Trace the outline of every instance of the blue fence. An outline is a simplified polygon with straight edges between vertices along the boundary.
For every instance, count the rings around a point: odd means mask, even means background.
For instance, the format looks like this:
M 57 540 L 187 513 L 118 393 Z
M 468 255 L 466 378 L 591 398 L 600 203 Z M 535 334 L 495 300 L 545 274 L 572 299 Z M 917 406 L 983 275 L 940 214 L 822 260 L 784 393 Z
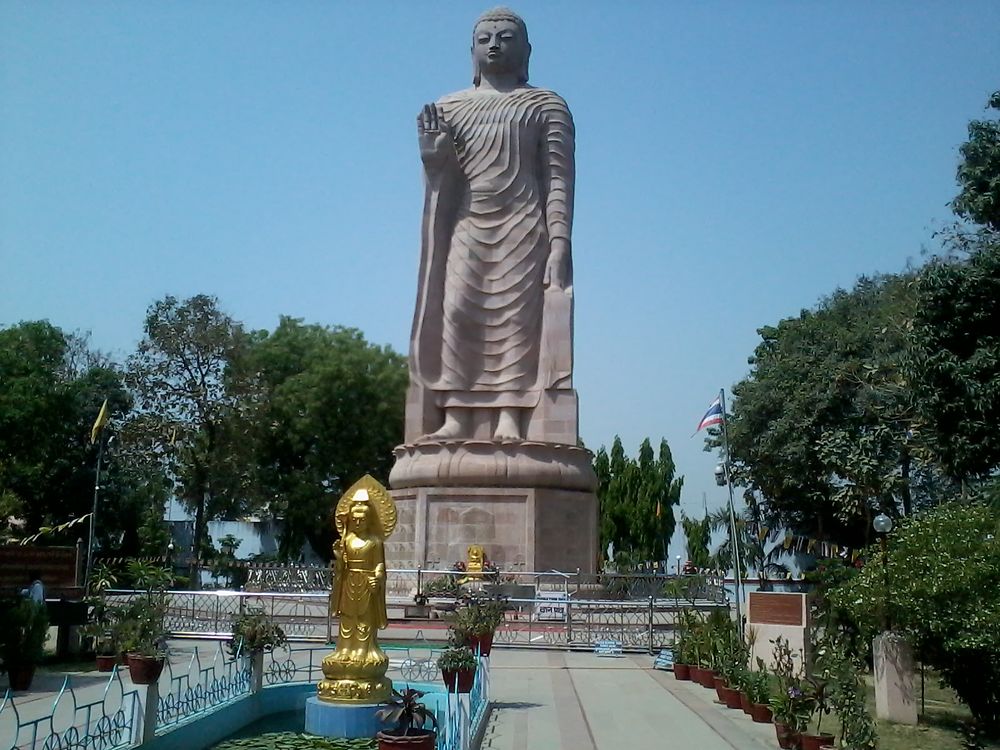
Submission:
M 38 699 L 16 698 L 8 691 L 0 703 L 0 750 L 115 750 L 139 745 L 261 691 L 279 690 L 286 686 L 315 684 L 322 677 L 321 663 L 330 646 L 291 644 L 252 660 L 244 657 L 230 658 L 218 643 L 208 651 L 196 649 L 189 657 L 171 658 L 154 686 L 133 686 L 124 667 L 111 672 L 99 691 L 88 676 L 76 684 L 68 676 L 52 704 L 41 704 Z M 436 665 L 438 651 L 428 647 L 404 648 L 384 647 L 390 659 L 389 677 L 399 686 L 409 682 L 441 685 L 442 700 L 437 702 L 440 750 L 469 750 L 474 738 L 481 737 L 489 710 L 489 660 L 481 657 L 471 694 L 446 693 Z

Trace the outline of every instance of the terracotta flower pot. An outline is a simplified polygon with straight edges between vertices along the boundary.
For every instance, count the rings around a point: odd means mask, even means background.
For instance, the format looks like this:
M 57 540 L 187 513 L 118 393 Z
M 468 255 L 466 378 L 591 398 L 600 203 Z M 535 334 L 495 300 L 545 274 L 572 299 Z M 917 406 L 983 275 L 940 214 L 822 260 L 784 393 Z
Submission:
M 719 702 L 725 703 L 725 694 L 723 691 L 727 689 L 726 681 L 718 675 L 714 675 L 712 687 L 714 688 Z
M 30 689 L 36 669 L 36 664 L 13 664 L 8 667 L 9 686 L 11 691 L 26 691 Z
M 714 671 L 708 668 L 700 668 L 698 681 L 700 685 L 709 689 L 714 688 Z
M 433 730 L 413 730 L 410 734 L 400 735 L 379 731 L 376 736 L 378 741 L 379 750 L 435 750 L 437 734 Z
M 96 657 L 97 668 L 99 672 L 112 672 L 120 662 L 118 655 L 102 655 L 98 654 Z
M 799 747 L 799 734 L 795 732 L 788 726 L 782 723 L 774 722 L 778 746 L 784 750 L 792 750 Z
M 751 715 L 751 707 L 752 705 L 749 698 L 745 692 L 740 692 L 740 699 L 741 707 L 745 714 Z
M 461 670 L 442 670 L 442 676 L 445 684 L 450 692 L 466 693 L 470 693 L 473 686 L 475 675 L 475 669 L 465 669 Z
M 692 679 L 691 674 L 691 666 L 686 664 L 674 663 L 674 675 L 677 680 L 688 681 Z
M 735 688 L 725 687 L 722 689 L 723 697 L 723 701 L 728 708 L 737 710 L 741 708 L 741 694 L 739 690 Z
M 477 653 L 482 656 L 489 656 L 491 652 L 494 637 L 494 633 L 492 632 L 485 635 L 475 636 L 477 635 L 469 635 L 466 640 L 466 644 L 475 655 Z
M 768 704 L 751 704 L 751 709 L 750 714 L 753 721 L 759 723 L 768 723 L 772 722 L 773 716 L 772 710 Z
M 822 746 L 832 744 L 834 739 L 833 735 L 825 733 L 817 735 L 805 733 L 800 735 L 800 744 L 801 750 L 820 750 Z
M 151 657 L 143 656 L 138 654 L 130 653 L 127 658 L 128 667 L 132 683 L 138 685 L 148 685 L 157 681 L 164 667 L 165 661 L 164 657 Z

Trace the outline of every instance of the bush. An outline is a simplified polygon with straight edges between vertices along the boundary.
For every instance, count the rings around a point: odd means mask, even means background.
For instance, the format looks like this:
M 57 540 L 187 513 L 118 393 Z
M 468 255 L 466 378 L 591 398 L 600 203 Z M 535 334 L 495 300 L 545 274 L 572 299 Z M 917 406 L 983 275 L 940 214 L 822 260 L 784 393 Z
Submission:
M 286 636 L 282 628 L 271 619 L 261 608 L 250 608 L 246 613 L 234 615 L 231 626 L 232 636 L 226 644 L 227 649 L 234 658 L 240 654 L 249 654 L 268 652 L 286 643 Z
M 888 543 L 888 613 L 893 629 L 904 633 L 920 659 L 938 671 L 946 682 L 969 708 L 978 722 L 992 735 L 1000 734 L 1000 511 L 977 504 L 948 503 L 918 517 L 902 521 L 899 530 L 892 533 Z M 848 612 L 869 639 L 881 627 L 880 609 L 871 603 L 886 601 L 881 553 L 876 552 L 857 577 L 828 593 L 835 606 Z
M 22 597 L 0 602 L 0 659 L 2 659 L 2 669 L 6 671 L 15 666 L 36 664 L 40 661 L 44 651 L 44 646 L 48 633 L 48 617 L 45 605 Z

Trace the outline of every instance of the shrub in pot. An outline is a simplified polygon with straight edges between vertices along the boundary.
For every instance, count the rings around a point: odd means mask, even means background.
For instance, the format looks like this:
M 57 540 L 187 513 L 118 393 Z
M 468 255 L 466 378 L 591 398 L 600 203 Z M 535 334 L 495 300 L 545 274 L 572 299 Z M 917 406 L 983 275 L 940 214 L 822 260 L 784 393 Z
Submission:
M 44 654 L 44 646 L 48 632 L 48 617 L 45 605 L 26 598 L 19 597 L 0 602 L 0 659 L 2 659 L 2 670 L 8 673 L 11 691 L 21 691 L 30 689 L 36 667 Z
M 449 691 L 464 693 L 471 692 L 473 685 L 478 662 L 477 658 L 467 646 L 461 645 L 452 645 L 444 651 L 438 660 L 437 664 L 442 673 L 443 680 Z
M 150 684 L 158 680 L 165 661 L 167 632 L 165 626 L 166 607 L 166 589 L 172 580 L 169 570 L 138 561 L 131 561 L 126 569 L 136 588 L 142 592 L 121 608 L 121 619 L 126 636 L 123 647 L 126 652 L 130 676 L 134 684 Z
M 765 669 L 763 661 L 758 658 L 758 669 L 747 673 L 744 682 L 744 688 L 749 710 L 747 712 L 756 723 L 770 723 L 773 718 L 772 710 L 769 702 L 771 697 L 770 686 L 770 678 Z
M 452 629 L 459 634 L 462 640 L 474 653 L 484 656 L 490 655 L 495 631 L 503 621 L 507 603 L 502 598 L 470 597 L 457 610 L 452 621 Z
M 802 688 L 801 669 L 796 665 L 792 651 L 786 639 L 779 637 L 774 640 L 773 659 L 773 671 L 778 686 L 769 701 L 772 712 L 778 743 L 781 748 L 792 748 L 798 746 L 800 733 L 805 730 L 812 712 L 811 698 Z
M 287 641 L 286 635 L 281 627 L 260 608 L 251 608 L 244 613 L 235 615 L 232 619 L 231 626 L 232 637 L 226 642 L 226 649 L 234 659 L 240 656 L 251 656 L 255 654 L 269 652 L 275 648 L 284 645 Z
M 385 708 L 379 710 L 376 714 L 379 721 L 393 725 L 392 729 L 380 730 L 376 736 L 381 750 L 434 750 L 437 736 L 436 732 L 437 724 L 434 714 L 420 700 L 425 694 L 420 691 L 408 688 L 400 692 L 393 688 L 392 695 Z M 434 729 L 427 729 L 429 723 Z
M 106 594 L 117 582 L 117 578 L 111 569 L 103 563 L 97 563 L 92 570 L 85 600 L 88 605 L 88 623 L 81 629 L 81 633 L 95 653 L 98 670 L 102 672 L 111 672 L 120 661 L 121 647 L 117 623 L 121 613 L 117 607 L 108 604 Z
M 810 677 L 806 682 L 808 699 L 812 714 L 816 717 L 816 729 L 815 733 L 802 730 L 800 736 L 801 750 L 819 750 L 824 745 L 833 744 L 834 736 L 828 733 L 821 733 L 822 717 L 832 710 L 828 700 L 827 682 L 815 677 Z

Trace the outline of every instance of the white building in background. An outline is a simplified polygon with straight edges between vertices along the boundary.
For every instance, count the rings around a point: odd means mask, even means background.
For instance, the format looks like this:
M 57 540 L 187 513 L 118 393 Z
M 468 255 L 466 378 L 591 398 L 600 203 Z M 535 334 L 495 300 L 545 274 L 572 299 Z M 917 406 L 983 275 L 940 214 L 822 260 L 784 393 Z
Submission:
M 214 548 L 219 549 L 221 540 L 230 535 L 239 541 L 234 553 L 237 560 L 253 560 L 261 557 L 273 559 L 277 555 L 282 521 L 275 519 L 264 519 L 253 516 L 238 519 L 209 521 L 206 528 Z M 178 562 L 189 557 L 193 545 L 194 517 L 177 498 L 171 498 L 165 508 L 164 519 L 168 524 L 174 549 L 173 558 Z M 322 560 L 316 556 L 307 543 L 301 550 L 298 562 L 305 564 L 323 564 Z M 202 585 L 214 583 L 213 577 L 206 571 L 202 572 Z

